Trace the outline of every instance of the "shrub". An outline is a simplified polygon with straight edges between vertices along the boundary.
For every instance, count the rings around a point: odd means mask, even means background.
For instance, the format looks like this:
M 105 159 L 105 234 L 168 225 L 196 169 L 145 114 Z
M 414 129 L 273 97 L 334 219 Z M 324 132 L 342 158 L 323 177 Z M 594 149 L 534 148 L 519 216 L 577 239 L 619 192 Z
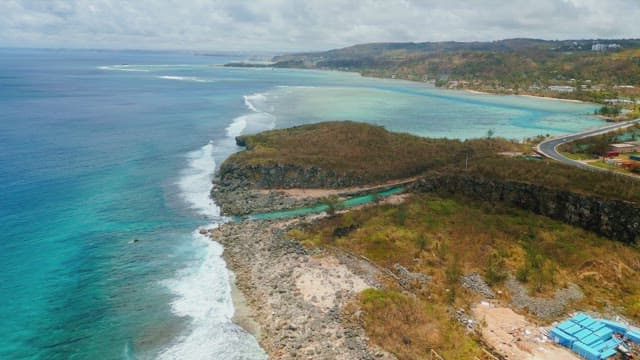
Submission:
M 494 285 L 500 283 L 506 279 L 507 274 L 504 257 L 499 253 L 493 250 L 488 259 L 487 264 L 485 270 L 485 277 L 489 285 Z

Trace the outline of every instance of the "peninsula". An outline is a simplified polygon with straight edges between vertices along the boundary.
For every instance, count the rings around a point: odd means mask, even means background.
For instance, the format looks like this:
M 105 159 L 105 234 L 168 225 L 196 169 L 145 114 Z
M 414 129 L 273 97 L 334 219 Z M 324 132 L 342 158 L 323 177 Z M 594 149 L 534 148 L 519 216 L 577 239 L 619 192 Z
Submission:
M 640 182 L 630 179 L 580 169 L 528 156 L 529 145 L 496 138 L 469 140 L 430 139 L 390 132 L 378 126 L 351 122 L 328 122 L 237 137 L 237 143 L 247 148 L 224 161 L 212 194 L 227 215 L 242 216 L 207 233 L 225 246 L 225 258 L 236 275 L 237 286 L 247 299 L 249 314 L 238 323 L 254 321 L 260 344 L 274 358 L 312 357 L 346 359 L 421 359 L 435 353 L 447 359 L 502 358 L 535 359 L 576 358 L 570 351 L 543 339 L 551 324 L 579 309 L 604 318 L 624 318 L 631 323 L 640 320 L 640 288 L 636 279 L 640 266 L 640 252 L 637 248 L 640 219 Z M 323 212 L 272 219 L 265 214 L 292 208 L 311 208 L 324 204 Z M 368 194 L 369 201 L 351 208 L 346 199 Z M 403 192 L 388 196 L 383 190 L 400 186 Z

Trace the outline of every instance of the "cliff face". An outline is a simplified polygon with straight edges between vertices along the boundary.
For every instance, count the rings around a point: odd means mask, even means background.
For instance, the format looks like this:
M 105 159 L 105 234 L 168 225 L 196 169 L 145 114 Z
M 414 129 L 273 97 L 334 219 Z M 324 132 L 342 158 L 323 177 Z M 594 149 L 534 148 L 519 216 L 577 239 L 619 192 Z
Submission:
M 569 224 L 581 227 L 617 241 L 628 243 L 637 243 L 640 239 L 640 205 L 623 201 L 611 200 L 559 190 L 550 189 L 542 186 L 503 180 L 491 180 L 464 175 L 444 175 L 444 176 L 424 178 L 418 181 L 414 186 L 416 191 L 463 195 L 475 199 L 492 202 L 501 202 L 559 220 Z
M 414 191 L 433 192 L 445 195 L 461 195 L 483 201 L 504 203 L 592 231 L 606 237 L 626 243 L 636 243 L 640 241 L 640 205 L 629 202 L 607 199 L 515 181 L 482 178 L 460 174 L 427 177 L 419 180 L 412 186 Z M 340 188 L 369 184 L 368 180 L 364 177 L 324 170 L 318 167 L 306 167 L 294 164 L 254 165 L 240 165 L 226 162 L 220 169 L 218 186 L 222 191 L 231 192 L 243 189 Z
M 352 174 L 340 173 L 332 171 L 326 171 L 321 168 L 313 166 L 307 167 L 295 164 L 251 165 L 241 165 L 230 163 L 224 163 L 220 170 L 220 185 L 225 188 L 246 187 L 265 189 L 315 188 L 342 188 L 360 185 L 364 185 L 368 183 L 366 178 Z

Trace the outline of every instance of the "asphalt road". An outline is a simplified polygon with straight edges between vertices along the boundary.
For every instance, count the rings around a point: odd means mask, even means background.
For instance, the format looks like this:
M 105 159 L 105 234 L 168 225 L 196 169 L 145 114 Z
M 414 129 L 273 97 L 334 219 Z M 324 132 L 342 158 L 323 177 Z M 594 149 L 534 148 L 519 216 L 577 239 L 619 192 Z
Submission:
M 557 151 L 558 146 L 564 143 L 573 141 L 622 129 L 629 127 L 635 124 L 640 124 L 640 118 L 634 120 L 607 125 L 599 128 L 583 131 L 578 133 L 561 136 L 546 140 L 537 145 L 536 149 L 538 153 L 547 157 L 565 164 L 585 169 L 591 170 L 610 171 L 608 170 L 588 165 L 578 161 L 570 159 L 564 156 Z

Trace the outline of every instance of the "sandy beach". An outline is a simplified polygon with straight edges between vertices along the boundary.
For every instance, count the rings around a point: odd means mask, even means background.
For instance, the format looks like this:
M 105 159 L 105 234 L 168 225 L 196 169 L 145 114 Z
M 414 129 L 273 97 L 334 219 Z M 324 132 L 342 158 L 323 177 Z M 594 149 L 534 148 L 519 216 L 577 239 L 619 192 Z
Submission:
M 477 91 L 479 90 L 464 89 L 464 91 L 470 93 L 474 94 L 487 95 L 494 95 L 492 94 L 487 92 Z
M 498 94 L 468 89 L 463 89 L 465 92 L 478 95 L 506 95 L 526 97 L 528 98 L 548 100 L 555 101 L 560 101 L 574 103 L 580 103 L 587 104 L 590 102 L 580 101 L 582 100 L 566 99 L 558 98 L 541 96 L 525 94 Z
M 519 96 L 531 98 L 548 100 L 559 101 L 574 103 L 581 103 L 586 104 L 590 102 L 585 102 L 585 101 L 570 99 L 563 99 L 559 98 L 547 97 L 532 95 L 522 94 L 516 95 Z

